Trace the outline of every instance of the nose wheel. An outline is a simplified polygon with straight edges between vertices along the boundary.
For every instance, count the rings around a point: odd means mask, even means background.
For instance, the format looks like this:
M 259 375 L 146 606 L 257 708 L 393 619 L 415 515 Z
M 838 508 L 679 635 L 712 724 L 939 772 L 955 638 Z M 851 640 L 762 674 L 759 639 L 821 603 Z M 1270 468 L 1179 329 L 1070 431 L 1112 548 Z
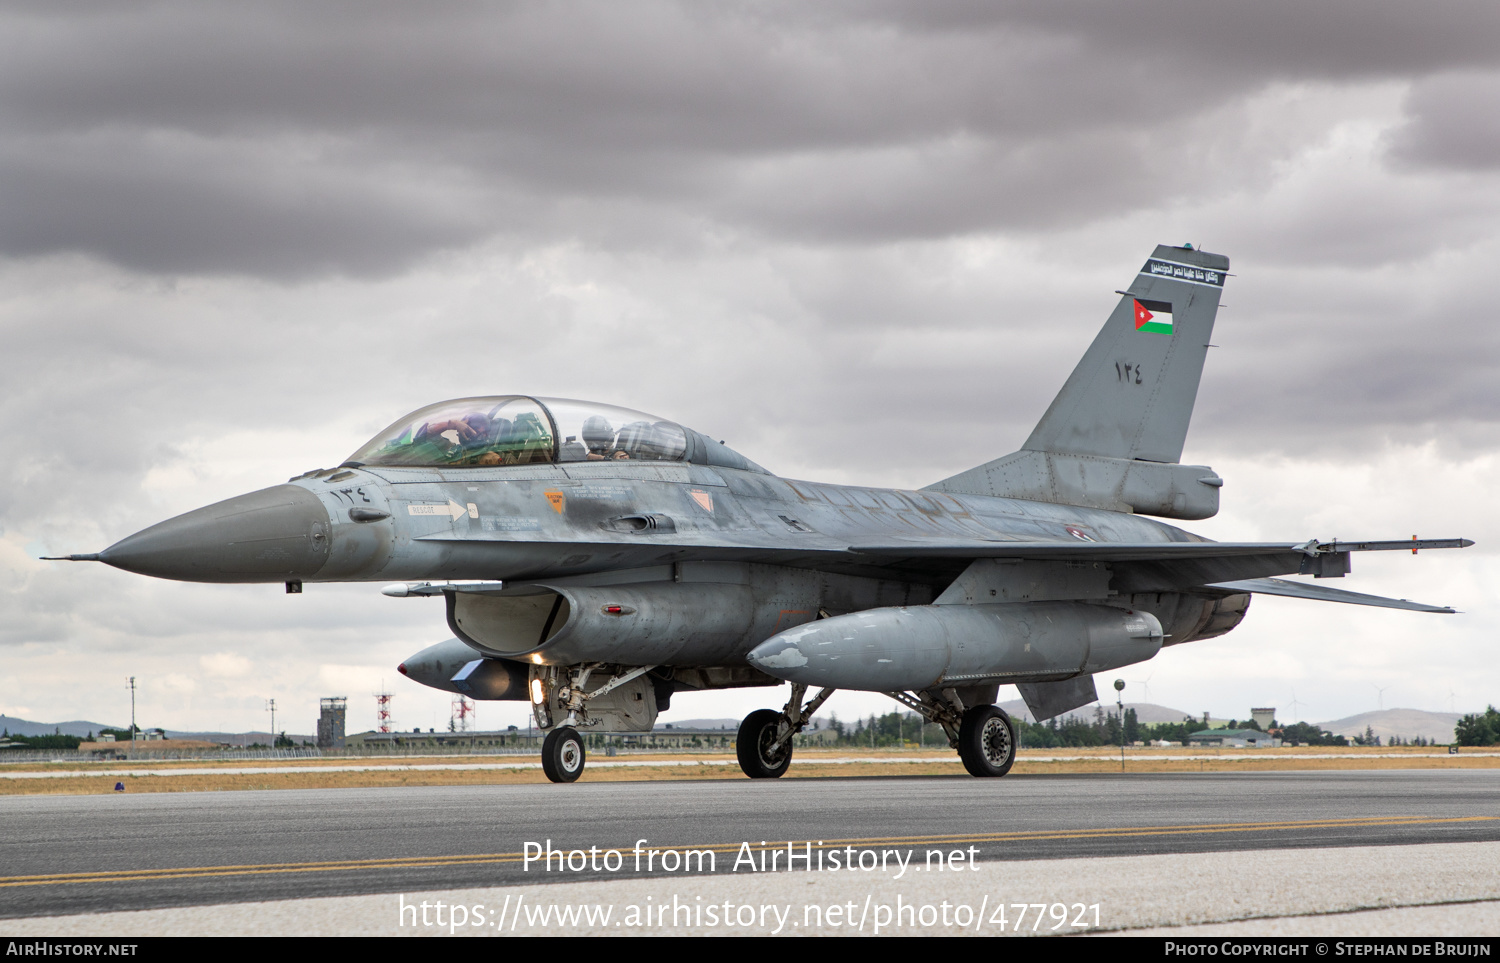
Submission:
M 577 730 L 569 726 L 560 726 L 551 731 L 544 741 L 542 749 L 542 767 L 547 778 L 554 783 L 572 782 L 578 779 L 585 767 L 586 755 L 584 744 Z

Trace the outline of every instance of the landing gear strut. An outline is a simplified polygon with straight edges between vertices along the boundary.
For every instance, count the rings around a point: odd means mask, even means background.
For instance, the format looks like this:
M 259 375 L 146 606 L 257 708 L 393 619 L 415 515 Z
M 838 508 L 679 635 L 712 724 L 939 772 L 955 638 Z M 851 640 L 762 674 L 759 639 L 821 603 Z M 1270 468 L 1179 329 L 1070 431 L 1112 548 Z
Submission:
M 1000 777 L 1009 772 L 1015 761 L 1016 749 L 1015 728 L 1007 713 L 995 705 L 984 704 L 967 707 L 954 689 L 947 688 L 937 692 L 926 690 L 915 695 L 905 692 L 886 692 L 888 696 L 916 711 L 928 721 L 941 725 L 967 771 L 975 777 Z
M 549 730 L 542 747 L 542 765 L 545 776 L 552 782 L 574 782 L 582 774 L 586 761 L 584 741 L 577 728 L 598 726 L 600 720 L 589 713 L 590 701 L 600 698 L 651 670 L 656 666 L 637 667 L 613 676 L 608 682 L 591 690 L 586 689 L 590 676 L 604 665 L 596 662 L 564 669 L 556 667 L 533 667 L 530 673 L 530 689 L 534 718 L 539 729 Z M 564 716 L 554 724 L 554 711 Z
M 738 732 L 736 744 L 737 758 L 744 773 L 752 779 L 779 778 L 789 767 L 793 752 L 792 736 L 804 729 L 814 714 L 835 690 L 826 687 L 805 707 L 801 702 L 808 686 L 798 683 L 793 685 L 791 697 L 782 710 L 763 709 L 752 712 L 743 721 Z

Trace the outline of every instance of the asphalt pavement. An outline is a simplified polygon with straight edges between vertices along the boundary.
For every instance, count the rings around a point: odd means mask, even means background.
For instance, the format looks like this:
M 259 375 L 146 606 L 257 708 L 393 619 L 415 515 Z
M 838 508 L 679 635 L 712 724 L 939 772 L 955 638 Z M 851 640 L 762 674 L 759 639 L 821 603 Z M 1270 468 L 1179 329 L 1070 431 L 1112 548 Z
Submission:
M 944 777 L 692 781 L 234 792 L 0 797 L 0 917 L 25 917 L 304 898 L 622 879 L 695 873 L 706 857 L 684 869 L 682 850 L 711 851 L 714 876 L 746 870 L 742 859 L 792 851 L 825 860 L 904 851 L 917 872 L 962 872 L 968 862 L 1500 841 L 1500 770 L 1400 771 L 1014 776 L 998 780 Z M 526 853 L 549 846 L 572 856 L 571 866 L 546 871 Z M 601 868 L 609 850 L 617 850 L 617 868 Z

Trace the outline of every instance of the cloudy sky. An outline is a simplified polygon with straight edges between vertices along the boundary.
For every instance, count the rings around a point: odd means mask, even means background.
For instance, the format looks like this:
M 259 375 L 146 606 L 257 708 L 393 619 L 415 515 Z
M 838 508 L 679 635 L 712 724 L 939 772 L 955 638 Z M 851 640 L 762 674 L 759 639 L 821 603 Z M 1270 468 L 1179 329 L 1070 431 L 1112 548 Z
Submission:
M 399 659 L 447 635 L 439 601 L 383 598 L 374 585 L 315 586 L 292 598 L 277 587 L 165 583 L 96 565 L 38 562 L 37 555 L 97 550 L 160 519 L 341 460 L 399 414 L 444 397 L 515 392 L 588 398 L 652 411 L 715 435 L 783 476 L 918 487 L 1018 447 L 1154 244 L 1190 242 L 1231 257 L 1232 271 L 1184 460 L 1213 465 L 1226 479 L 1220 517 L 1186 527 L 1218 539 L 1472 537 L 1468 551 L 1358 558 L 1344 588 L 1455 605 L 1465 614 L 1443 617 L 1260 597 L 1238 630 L 1123 671 L 1129 698 L 1241 718 L 1256 704 L 1315 721 L 1392 705 L 1465 712 L 1499 700 L 1500 338 L 1494 289 L 1500 242 L 1500 7 L 1475 3 L 996 3 L 822 3 L 10 4 L 0 11 L 0 576 L 0 712 L 41 721 L 127 719 L 126 676 L 140 678 L 141 724 L 181 729 L 266 728 L 265 699 L 277 698 L 280 727 L 310 732 L 319 695 L 350 695 L 350 729 L 373 725 L 375 689 L 393 687 L 397 724 L 445 727 L 449 700 L 395 676 Z M 773 701 L 767 691 L 679 698 L 668 719 L 738 714 Z M 846 717 L 893 706 L 882 697 L 840 694 L 829 706 Z M 525 724 L 519 705 L 480 706 L 480 725 Z

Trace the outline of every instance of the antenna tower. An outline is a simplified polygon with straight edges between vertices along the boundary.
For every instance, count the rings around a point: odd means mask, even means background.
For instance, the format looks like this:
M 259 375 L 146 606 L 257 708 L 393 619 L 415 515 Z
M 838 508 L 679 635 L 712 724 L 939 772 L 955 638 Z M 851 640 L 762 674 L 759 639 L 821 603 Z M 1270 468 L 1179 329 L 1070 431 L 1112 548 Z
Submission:
M 463 695 L 459 695 L 452 703 L 452 713 L 450 719 L 450 731 L 459 732 L 466 732 L 470 730 L 475 709 L 473 702 Z
M 382 687 L 381 691 L 374 694 L 377 701 L 377 732 L 388 733 L 392 732 L 391 714 L 390 707 L 393 695 Z

